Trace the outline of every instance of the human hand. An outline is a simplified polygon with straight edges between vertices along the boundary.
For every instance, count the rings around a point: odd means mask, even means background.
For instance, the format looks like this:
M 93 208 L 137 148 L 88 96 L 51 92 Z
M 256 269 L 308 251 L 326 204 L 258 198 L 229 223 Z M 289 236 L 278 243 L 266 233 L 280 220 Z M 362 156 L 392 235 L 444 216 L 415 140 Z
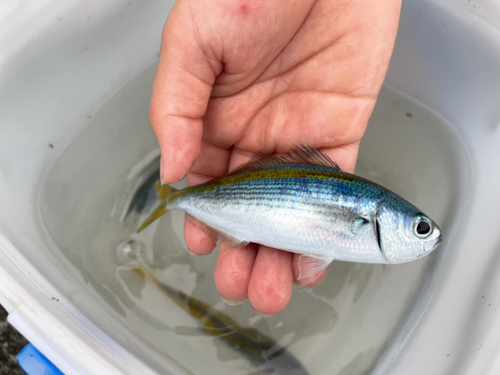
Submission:
M 354 171 L 360 141 L 374 106 L 388 67 L 397 31 L 401 1 L 355 0 L 350 1 L 334 0 L 217 0 L 179 0 L 174 6 L 165 25 L 150 107 L 150 119 L 161 148 L 161 183 L 173 183 L 187 175 L 190 186 L 223 176 L 249 159 L 254 152 L 287 153 L 293 146 L 302 144 L 317 147 L 348 172 Z M 223 242 L 220 247 L 214 278 L 222 298 L 233 305 L 248 298 L 255 311 L 261 314 L 275 314 L 284 308 L 290 300 L 294 281 L 298 276 L 298 255 L 255 244 L 240 249 Z M 203 256 L 211 253 L 217 242 L 213 231 L 187 214 L 185 225 L 185 241 L 192 253 Z M 326 276 L 326 271 L 316 279 L 300 279 L 301 286 L 314 286 Z

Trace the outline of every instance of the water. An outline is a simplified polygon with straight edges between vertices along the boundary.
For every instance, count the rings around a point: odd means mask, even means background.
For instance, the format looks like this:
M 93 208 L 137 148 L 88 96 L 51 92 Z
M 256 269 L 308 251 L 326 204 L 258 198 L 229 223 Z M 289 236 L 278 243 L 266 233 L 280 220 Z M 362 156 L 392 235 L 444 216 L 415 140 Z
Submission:
M 395 337 L 411 312 L 424 304 L 426 281 L 435 271 L 439 255 L 450 250 L 446 245 L 446 234 L 454 223 L 454 212 L 464 192 L 458 188 L 471 177 L 465 150 L 457 136 L 443 119 L 420 105 L 387 87 L 383 88 L 361 147 L 356 173 L 391 189 L 421 208 L 437 222 L 443 230 L 444 244 L 428 258 L 406 264 L 391 266 L 333 262 L 327 278 L 321 285 L 310 290 L 295 290 L 291 302 L 282 313 L 270 318 L 255 316 L 248 303 L 233 308 L 222 303 L 213 281 L 216 253 L 202 259 L 190 256 L 183 240 L 183 212 L 170 212 L 139 235 L 134 232 L 145 215 L 153 194 L 145 190 L 138 202 L 136 192 L 158 169 L 158 145 L 146 119 L 154 70 L 153 66 L 141 74 L 101 108 L 84 129 L 61 153 L 45 178 L 41 199 L 42 224 L 55 247 L 54 256 L 66 258 L 70 265 L 66 271 L 75 284 L 61 286 L 61 292 L 99 327 L 140 359 L 162 374 L 167 370 L 199 374 L 233 374 L 280 373 L 277 367 L 274 372 L 253 362 L 218 339 L 201 331 L 198 322 L 153 285 L 129 269 L 138 259 L 150 269 L 159 280 L 213 306 L 234 319 L 242 326 L 253 327 L 282 345 L 312 374 L 360 375 L 370 373 L 383 353 L 390 349 Z

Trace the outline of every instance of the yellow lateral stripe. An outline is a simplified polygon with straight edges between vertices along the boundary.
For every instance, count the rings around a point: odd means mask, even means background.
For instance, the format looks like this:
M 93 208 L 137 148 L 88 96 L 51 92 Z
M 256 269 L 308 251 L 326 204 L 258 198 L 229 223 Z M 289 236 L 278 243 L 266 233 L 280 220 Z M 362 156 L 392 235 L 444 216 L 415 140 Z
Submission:
M 335 170 L 330 171 L 306 169 L 292 169 L 284 168 L 282 169 L 271 169 L 257 170 L 245 173 L 235 175 L 231 175 L 218 180 L 212 181 L 205 184 L 195 186 L 179 191 L 179 196 L 181 195 L 215 190 L 218 186 L 227 185 L 249 181 L 263 179 L 291 178 L 294 179 L 308 178 L 323 179 L 334 179 L 347 182 L 355 181 L 359 181 L 362 179 L 344 172 L 335 171 Z M 177 196 L 177 192 L 171 196 Z

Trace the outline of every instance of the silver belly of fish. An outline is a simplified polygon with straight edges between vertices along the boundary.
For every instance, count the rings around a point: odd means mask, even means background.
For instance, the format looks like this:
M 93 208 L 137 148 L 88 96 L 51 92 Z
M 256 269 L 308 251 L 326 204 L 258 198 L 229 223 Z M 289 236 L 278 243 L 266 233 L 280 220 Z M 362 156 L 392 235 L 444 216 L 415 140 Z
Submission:
M 353 222 L 353 216 L 341 209 L 303 205 L 299 207 L 290 202 L 262 202 L 257 200 L 253 202 L 246 200 L 240 202 L 234 201 L 222 203 L 216 200 L 210 200 L 194 197 L 179 200 L 168 209 L 181 209 L 203 222 L 220 233 L 243 243 L 252 242 L 296 253 L 324 258 L 330 260 L 338 260 L 367 263 L 388 263 L 378 244 L 373 225 L 365 225 Z
M 157 184 L 157 193 L 162 202 L 138 230 L 140 231 L 168 210 L 181 209 L 205 223 L 234 245 L 239 246 L 252 242 L 300 254 L 298 267 L 308 269 L 299 278 L 318 273 L 334 260 L 367 263 L 383 263 L 392 264 L 409 262 L 427 256 L 441 243 L 441 231 L 437 224 L 419 209 L 396 194 L 381 186 L 360 177 L 341 171 L 337 165 L 318 150 L 305 146 L 295 148 L 287 158 L 270 155 L 258 156 L 226 177 L 178 191 L 170 187 Z

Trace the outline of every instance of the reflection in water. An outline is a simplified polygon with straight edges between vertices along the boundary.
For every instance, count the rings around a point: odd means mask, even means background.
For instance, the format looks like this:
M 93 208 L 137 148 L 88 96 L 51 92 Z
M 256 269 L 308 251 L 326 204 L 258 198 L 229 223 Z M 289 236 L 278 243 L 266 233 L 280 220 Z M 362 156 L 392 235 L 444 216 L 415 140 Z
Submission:
M 172 211 L 139 235 L 134 232 L 158 199 L 152 187 L 158 175 L 158 143 L 147 121 L 150 92 L 155 70 L 154 66 L 144 72 L 106 103 L 68 147 L 62 151 L 46 175 L 40 200 L 42 226 L 47 233 L 47 248 L 54 249 L 53 256 L 63 260 L 69 267 L 61 267 L 61 273 L 75 282 L 60 286 L 61 290 L 81 312 L 107 334 L 157 372 L 163 373 L 175 363 L 181 370 L 170 373 L 221 374 L 271 374 L 273 369 L 257 368 L 219 337 L 200 331 L 200 324 L 189 314 L 182 310 L 154 286 L 129 269 L 129 259 L 138 243 L 143 263 L 164 283 L 202 301 L 233 319 L 242 327 L 254 329 L 284 347 L 314 375 L 346 374 L 359 375 L 367 372 L 390 345 L 403 323 L 410 317 L 409 328 L 419 314 L 414 305 L 433 270 L 434 255 L 406 265 L 386 266 L 333 262 L 327 278 L 318 286 L 310 290 L 296 290 L 288 306 L 277 316 L 266 318 L 256 317 L 248 302 L 231 308 L 221 302 L 213 280 L 217 249 L 207 258 L 190 257 L 183 239 L 183 212 Z M 436 220 L 447 231 L 454 220 L 454 209 L 462 196 L 457 187 L 471 175 L 462 161 L 466 154 L 457 137 L 440 118 L 418 104 L 385 87 L 381 92 L 360 149 L 356 174 L 375 181 L 413 202 Z M 120 256 L 116 251 L 120 244 L 126 252 Z
M 123 284 L 114 288 L 115 292 L 121 303 L 125 305 L 131 312 L 140 317 L 150 325 L 156 329 L 165 332 L 173 332 L 174 328 L 150 314 L 147 310 L 141 307 L 130 297 L 129 293 L 133 296 L 140 298 L 144 285 L 144 280 L 137 280 L 136 278 L 132 278 L 130 274 L 127 270 L 118 270 L 118 274 L 117 283 Z
M 282 346 L 277 343 L 272 339 L 253 328 L 243 327 L 232 318 L 202 301 L 192 297 L 181 291 L 162 283 L 150 272 L 143 268 L 134 268 L 133 271 L 149 281 L 193 317 L 197 319 L 202 326 L 200 334 L 206 334 L 215 336 L 228 345 L 250 359 L 255 365 L 273 369 L 273 374 L 308 374 L 300 362 Z M 181 334 L 186 327 L 176 327 L 175 334 Z M 189 335 L 193 334 L 193 330 L 188 330 Z
M 379 348 L 372 348 L 360 353 L 349 362 L 344 368 L 340 370 L 337 375 L 351 375 L 355 374 L 360 375 L 367 375 L 371 374 L 375 366 L 378 352 L 379 352 Z
M 335 299 L 346 287 L 355 287 L 355 293 L 353 299 L 354 303 L 358 300 L 370 282 L 374 269 L 381 269 L 385 267 L 385 265 L 364 264 L 357 263 L 341 262 L 332 262 L 329 269 L 328 278 L 334 277 L 336 281 L 328 282 L 328 288 L 321 287 L 314 287 L 314 293 L 331 300 Z

